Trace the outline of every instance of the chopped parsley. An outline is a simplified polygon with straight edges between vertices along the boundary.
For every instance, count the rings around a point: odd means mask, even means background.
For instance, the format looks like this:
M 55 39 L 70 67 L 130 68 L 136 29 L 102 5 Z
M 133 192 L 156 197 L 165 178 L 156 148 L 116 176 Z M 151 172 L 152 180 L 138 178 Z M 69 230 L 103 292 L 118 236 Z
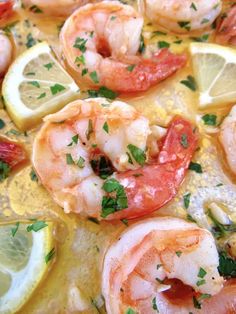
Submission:
M 126 219 L 121 219 L 120 221 L 126 226 L 128 226 L 128 220 Z
M 30 232 L 32 231 L 37 232 L 42 229 L 48 226 L 46 222 L 44 221 L 36 221 L 32 224 L 27 226 L 26 230 L 28 231 L 26 232 Z
M 201 266 L 198 273 L 198 277 L 202 279 L 203 278 L 206 276 L 207 273 Z
M 186 195 L 185 193 L 183 197 L 184 205 L 185 209 L 188 209 L 190 204 L 190 201 L 191 193 L 186 193 Z
M 181 136 L 180 144 L 186 149 L 187 147 L 188 149 L 189 144 L 188 143 L 188 139 L 186 134 L 184 132 Z
M 188 75 L 186 80 L 183 80 L 179 82 L 184 85 L 190 89 L 190 90 L 195 91 L 197 90 L 197 87 L 196 82 L 193 76 L 189 75 Z
M 205 125 L 211 126 L 215 126 L 217 123 L 217 116 L 213 114 L 204 114 L 206 115 L 202 116 L 202 119 Z
M 167 33 L 160 31 L 155 31 L 152 33 L 152 37 L 159 35 L 163 35 L 163 36 L 167 35 Z
M 132 144 L 129 144 L 127 147 L 129 150 L 132 156 L 137 163 L 142 166 L 145 164 L 146 159 L 146 155 L 145 151 L 144 151 L 141 149 Z
M 196 220 L 189 214 L 187 214 L 187 219 L 188 221 L 196 223 Z
M 27 38 L 26 47 L 29 48 L 34 47 L 32 46 L 36 45 L 37 42 L 36 41 L 33 37 L 31 33 L 30 32 L 27 36 Z
M 220 252 L 219 255 L 219 265 L 218 269 L 221 276 L 233 278 L 236 278 L 236 260 L 231 258 L 232 257 L 226 256 L 228 255 L 224 252 Z
M 66 146 L 72 146 L 73 144 L 77 144 L 78 143 L 79 135 L 77 134 L 75 135 L 71 138 L 73 140 Z
M 86 68 L 84 68 L 81 73 L 82 75 L 83 76 L 87 74 L 88 73 L 88 69 Z
M 46 97 L 46 93 L 44 92 L 45 93 L 41 93 L 37 98 L 37 99 L 41 99 L 45 97 Z
M 165 41 L 159 41 L 158 43 L 158 47 L 161 49 L 165 48 L 169 48 L 170 47 L 170 43 L 169 43 Z
M 53 67 L 54 63 L 53 62 L 49 62 L 51 63 L 44 64 L 44 67 L 48 70 L 49 70 Z
M 52 260 L 55 255 L 55 248 L 52 248 L 49 252 L 45 257 L 45 263 L 47 264 Z
M 82 38 L 78 37 L 77 37 L 73 46 L 73 47 L 78 49 L 83 53 L 85 52 L 87 48 L 86 47 L 87 39 Z
M 182 253 L 181 251 L 177 251 L 175 252 L 178 257 L 179 257 L 183 254 Z
M 38 81 L 31 81 L 29 82 L 28 83 L 28 84 L 38 88 L 40 88 L 40 85 Z
M 86 136 L 87 140 L 89 140 L 92 133 L 93 133 L 93 129 L 92 120 L 90 119 L 89 118 L 88 125 L 86 132 Z
M 82 169 L 83 167 L 84 169 L 85 164 L 84 166 L 85 162 L 85 159 L 84 158 L 80 156 L 80 157 L 77 163 L 78 167 Z
M 138 51 L 142 54 L 143 52 L 144 54 L 145 48 L 144 38 L 142 34 L 141 33 L 140 39 L 140 43 Z
M 136 65 L 134 64 L 127 66 L 127 71 L 132 72 Z
M 0 160 L 0 182 L 4 181 L 9 175 L 10 171 L 10 167 L 7 162 L 6 164 L 5 162 Z
M 105 122 L 103 126 L 103 130 L 107 133 L 109 134 L 109 127 L 107 122 Z
M 63 85 L 57 83 L 52 86 L 50 86 L 50 88 L 52 95 L 54 95 L 66 89 Z
M 197 173 L 203 173 L 201 164 L 193 162 L 190 162 L 189 169 L 196 172 Z
M 197 8 L 195 3 L 193 2 L 192 1 L 190 8 L 196 11 L 197 11 Z
M 84 55 L 80 55 L 82 56 L 77 56 L 75 60 L 75 63 L 79 63 L 78 66 L 80 66 L 80 64 L 86 65 L 85 64 L 85 59 Z
M 156 268 L 157 270 L 164 265 L 162 264 L 157 264 Z
M 186 29 L 188 31 L 190 31 L 191 27 L 191 25 L 190 21 L 179 21 L 178 24 L 181 28 Z
M 136 313 L 132 308 L 128 308 L 125 313 L 126 314 L 136 314 Z
M 202 279 L 200 281 L 199 279 L 196 283 L 197 286 L 200 286 L 206 284 L 206 280 Z
M 209 22 L 209 19 L 205 18 L 201 21 L 201 24 L 205 24 Z
M 152 300 L 152 306 L 153 310 L 157 311 L 158 314 L 159 312 L 156 301 L 156 297 L 155 296 Z
M 39 13 L 43 13 L 43 11 L 36 5 L 34 5 L 30 7 L 29 10 L 34 13 L 39 14 Z
M 109 215 L 117 211 L 124 209 L 128 207 L 128 200 L 124 188 L 116 179 L 112 178 L 107 180 L 106 180 L 102 187 L 103 190 L 108 193 L 112 193 L 112 196 L 103 196 L 102 203 L 102 210 L 101 217 L 105 218 Z M 114 193 L 116 193 L 116 196 L 113 196 Z
M 198 37 L 190 37 L 190 39 L 194 40 L 196 42 L 206 42 L 209 38 L 209 34 L 203 34 L 202 36 Z
M 214 226 L 212 228 L 212 232 L 216 239 L 218 239 L 224 237 L 229 233 L 234 232 L 236 232 L 236 224 L 233 223 L 229 225 L 224 225 L 217 221 L 212 214 L 210 209 L 209 208 L 208 215 L 210 219 L 211 219 L 214 224 Z
M 5 127 L 5 123 L 1 118 L 0 120 L 0 129 L 3 129 Z
M 104 86 L 101 87 L 97 90 L 89 90 L 87 91 L 90 97 L 104 97 L 112 100 L 116 98 L 118 95 L 117 93 L 109 89 Z
M 30 173 L 30 177 L 32 181 L 38 182 L 38 178 L 36 174 L 34 169 L 32 168 Z
M 182 40 L 178 40 L 174 41 L 174 44 L 181 44 L 182 42 Z
M 74 164 L 74 161 L 71 154 L 69 153 L 67 153 L 66 156 L 66 162 L 69 166 L 70 165 Z
M 118 17 L 115 16 L 111 16 L 110 20 L 114 20 Z
M 15 236 L 19 228 L 20 222 L 16 222 L 15 226 L 12 228 L 11 229 L 11 233 L 13 238 Z
M 91 79 L 92 79 L 95 84 L 99 83 L 99 79 L 98 78 L 97 73 L 98 72 L 94 71 L 89 74 L 89 75 Z

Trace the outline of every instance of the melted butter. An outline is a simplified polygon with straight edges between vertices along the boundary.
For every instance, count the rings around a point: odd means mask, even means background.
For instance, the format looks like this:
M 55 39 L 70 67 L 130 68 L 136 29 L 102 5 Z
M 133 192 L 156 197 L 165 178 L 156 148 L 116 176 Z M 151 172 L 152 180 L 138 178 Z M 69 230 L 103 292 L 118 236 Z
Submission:
M 82 313 L 99 313 L 94 304 L 102 304 L 100 285 L 100 280 L 103 256 L 107 247 L 125 226 L 121 223 L 112 224 L 104 222 L 97 224 L 72 214 L 64 214 L 63 210 L 53 202 L 52 198 L 40 184 L 31 180 L 30 175 L 31 167 L 30 165 L 22 169 L 0 184 L 1 222 L 9 222 L 38 217 L 54 220 L 57 227 L 54 235 L 57 242 L 57 257 L 48 275 L 35 292 L 29 302 L 21 310 L 18 314 L 78 313 L 71 305 L 69 293 L 73 286 L 80 290 L 87 304 L 87 309 Z M 206 134 L 198 118 L 198 92 L 193 92 L 179 82 L 192 74 L 191 63 L 171 78 L 146 92 L 131 97 L 125 96 L 121 99 L 127 101 L 149 118 L 151 123 L 166 126 L 173 115 L 180 114 L 199 124 L 201 135 L 201 148 L 194 157 L 194 161 L 202 164 L 204 175 L 189 172 L 176 198 L 167 206 L 156 212 L 151 216 L 164 215 L 170 215 L 185 218 L 188 212 L 203 226 L 209 229 L 209 223 L 205 215 L 206 205 L 210 197 L 226 205 L 232 219 L 236 221 L 236 194 L 235 187 L 226 175 L 229 171 L 225 166 L 222 172 L 221 154 L 214 139 Z M 25 50 L 30 43 L 30 33 L 34 41 L 47 40 L 59 57 L 60 55 L 58 40 L 59 29 L 64 20 L 44 17 L 39 14 L 29 14 L 23 10 L 19 10 L 19 14 L 13 17 L 8 23 L 17 22 L 11 27 L 15 46 L 15 56 Z M 156 46 L 158 41 L 165 41 L 171 44 L 170 49 L 174 52 L 181 53 L 187 49 L 190 41 L 188 36 L 164 35 L 152 35 L 157 31 L 166 32 L 161 28 L 153 27 L 147 20 L 144 29 L 144 37 L 148 47 L 147 54 Z M 13 140 L 22 142 L 31 156 L 32 143 L 37 130 L 33 130 L 25 134 L 13 132 L 16 128 L 7 115 L 5 111 L 1 110 L 0 115 L 7 125 L 1 130 L 1 134 Z M 191 193 L 191 199 L 188 211 L 183 207 L 183 198 L 186 192 Z M 217 113 L 219 119 L 226 115 L 230 108 L 219 110 L 214 108 L 206 113 Z M 173 43 L 182 39 L 182 44 Z M 100 313 L 105 313 L 104 309 L 100 309 Z M 216 187 L 221 182 L 222 186 Z M 196 32 L 193 36 L 199 36 Z

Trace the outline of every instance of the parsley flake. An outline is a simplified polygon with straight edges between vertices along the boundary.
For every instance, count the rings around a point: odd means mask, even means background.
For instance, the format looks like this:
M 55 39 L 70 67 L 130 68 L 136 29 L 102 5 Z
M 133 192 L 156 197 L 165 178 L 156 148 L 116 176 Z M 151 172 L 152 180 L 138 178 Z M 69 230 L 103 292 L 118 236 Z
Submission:
M 105 122 L 103 126 L 103 130 L 107 133 L 109 134 L 109 127 L 107 122 Z
M 37 98 L 37 99 L 41 99 L 45 97 L 46 97 L 46 93 L 44 92 L 45 93 L 41 93 Z
M 93 128 L 92 121 L 90 118 L 88 122 L 88 127 L 86 131 L 86 136 L 87 140 L 89 140 L 92 133 L 93 133 Z
M 73 140 L 66 146 L 72 146 L 73 144 L 77 144 L 78 143 L 79 135 L 77 134 L 75 135 L 71 138 Z
M 73 47 L 78 49 L 83 53 L 85 52 L 87 48 L 86 47 L 87 39 L 82 38 L 78 37 L 77 37 L 73 46 Z
M 192 1 L 190 8 L 191 8 L 196 11 L 197 11 L 197 8 L 195 3 L 193 2 Z
M 0 129 L 3 129 L 5 127 L 5 123 L 1 118 L 0 120 Z
M 170 43 L 169 43 L 165 41 L 160 41 L 156 44 L 158 44 L 159 49 L 168 48 L 170 47 Z
M 200 278 L 204 278 L 206 275 L 207 273 L 201 266 L 198 273 L 198 277 Z
M 63 85 L 56 83 L 55 85 L 51 86 L 50 85 L 50 89 L 53 96 L 54 95 L 66 89 Z
M 134 64 L 127 66 L 127 71 L 132 72 L 136 65 Z
M 32 168 L 30 173 L 30 177 L 32 181 L 38 182 L 38 178 L 36 174 L 34 169 Z
M 156 301 L 156 297 L 155 296 L 152 300 L 152 306 L 153 310 L 157 311 L 158 314 L 159 312 Z
M 49 252 L 45 257 L 45 263 L 47 264 L 52 260 L 55 255 L 56 251 L 55 252 L 55 248 L 52 248 Z
M 19 228 L 20 222 L 16 222 L 15 226 L 12 228 L 11 229 L 11 233 L 13 238 L 15 236 Z
M 175 252 L 178 257 L 179 257 L 183 254 L 182 253 L 181 251 L 177 251 Z
M 66 162 L 69 166 L 70 165 L 74 164 L 74 161 L 71 154 L 69 153 L 67 153 L 66 156 Z
M 94 71 L 89 74 L 89 75 L 91 79 L 92 79 L 95 84 L 99 83 L 99 81 L 98 76 L 96 71 Z
M 196 82 L 193 76 L 189 75 L 188 75 L 186 80 L 183 80 L 179 82 L 184 85 L 190 89 L 190 90 L 195 91 L 197 90 L 197 87 Z
M 209 22 L 209 19 L 205 18 L 201 21 L 201 24 L 205 24 Z
M 10 171 L 10 166 L 6 163 L 0 160 L 0 182 L 4 181 L 9 175 Z
M 29 82 L 28 83 L 28 84 L 38 88 L 40 88 L 40 85 L 38 81 L 31 81 Z
M 217 122 L 217 116 L 213 114 L 204 114 L 206 115 L 202 116 L 202 119 L 205 125 L 211 126 L 215 126 Z
M 127 147 L 129 150 L 132 156 L 137 163 L 142 166 L 144 165 L 146 160 L 146 156 L 145 152 L 141 149 L 132 144 L 129 144 Z
M 191 193 L 186 193 L 186 195 L 185 193 L 183 197 L 184 205 L 185 209 L 188 209 L 190 204 L 190 201 Z
M 82 169 L 83 167 L 84 169 L 85 164 L 84 166 L 85 162 L 85 159 L 84 158 L 80 156 L 80 157 L 77 163 L 78 167 Z
M 190 21 L 179 21 L 178 24 L 180 27 L 186 29 L 188 31 L 190 31 L 191 27 L 191 25 Z
M 32 231 L 37 232 L 42 229 L 48 226 L 45 221 L 37 221 L 32 224 L 27 226 L 27 232 L 31 232 Z
M 184 132 L 181 136 L 180 144 L 186 149 L 187 147 L 188 149 L 189 144 L 188 143 L 188 139 L 186 134 Z
M 44 64 L 44 66 L 48 71 L 53 67 L 54 63 L 53 62 L 49 62 L 51 63 Z
M 145 47 L 144 38 L 142 34 L 141 33 L 140 40 L 139 50 L 138 50 L 141 54 L 144 53 L 145 49 Z
M 230 257 L 224 252 L 220 252 L 219 255 L 219 265 L 218 269 L 221 276 L 233 278 L 236 278 L 236 261 Z
M 136 313 L 132 308 L 128 308 L 125 313 L 126 314 L 136 314 Z
M 197 173 L 203 173 L 201 164 L 193 162 L 190 162 L 189 169 L 190 170 L 195 171 Z

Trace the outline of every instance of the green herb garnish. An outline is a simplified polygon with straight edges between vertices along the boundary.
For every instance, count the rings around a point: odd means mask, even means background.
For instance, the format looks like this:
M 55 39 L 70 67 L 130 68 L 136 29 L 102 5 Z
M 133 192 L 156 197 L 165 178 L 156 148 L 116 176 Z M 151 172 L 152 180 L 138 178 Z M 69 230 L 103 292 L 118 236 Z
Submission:
M 190 89 L 190 90 L 195 91 L 197 90 L 197 87 L 195 79 L 190 75 L 188 75 L 186 80 L 183 80 L 179 82 L 184 85 Z
M 129 144 L 127 147 L 129 150 L 132 156 L 137 163 L 142 166 L 145 164 L 146 159 L 146 155 L 145 151 L 144 151 L 141 149 L 132 144 Z
M 201 164 L 193 162 L 190 162 L 189 169 L 196 172 L 197 173 L 203 173 Z

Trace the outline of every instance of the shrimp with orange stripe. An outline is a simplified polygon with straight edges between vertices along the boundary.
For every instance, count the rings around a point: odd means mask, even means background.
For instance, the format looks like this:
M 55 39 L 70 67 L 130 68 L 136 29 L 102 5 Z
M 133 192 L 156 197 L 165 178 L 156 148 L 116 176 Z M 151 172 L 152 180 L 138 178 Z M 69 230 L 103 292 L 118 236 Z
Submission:
M 68 105 L 59 112 L 46 117 L 44 125 L 36 137 L 33 149 L 33 163 L 36 171 L 42 183 L 48 190 L 56 202 L 67 212 L 74 212 L 79 214 L 108 220 L 139 217 L 151 213 L 171 201 L 176 194 L 185 176 L 192 157 L 197 147 L 198 137 L 197 131 L 189 121 L 181 117 L 174 117 L 170 123 L 167 130 L 160 129 L 157 125 L 150 126 L 149 121 L 131 106 L 121 101 L 114 101 L 110 104 L 104 97 L 94 99 L 78 100 Z
M 74 12 L 66 21 L 61 31 L 60 38 L 64 57 L 66 62 L 74 72 L 77 79 L 94 88 L 104 86 L 112 90 L 120 92 L 131 92 L 144 91 L 170 76 L 185 65 L 186 61 L 186 55 L 176 55 L 172 53 L 167 49 L 163 49 L 159 52 L 154 53 L 151 58 L 146 59 L 138 52 L 141 44 L 140 40 L 143 26 L 143 17 L 138 13 L 131 6 L 122 4 L 116 1 L 104 1 L 99 3 L 85 5 Z

